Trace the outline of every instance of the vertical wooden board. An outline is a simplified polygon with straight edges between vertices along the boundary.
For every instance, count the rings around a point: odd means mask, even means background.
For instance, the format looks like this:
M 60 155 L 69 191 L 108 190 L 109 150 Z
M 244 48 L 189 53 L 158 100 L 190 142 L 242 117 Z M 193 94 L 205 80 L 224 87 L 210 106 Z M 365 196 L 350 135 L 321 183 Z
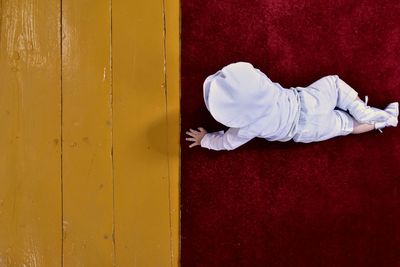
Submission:
M 61 266 L 61 201 L 60 98 L 61 87 L 60 54 L 60 6 L 59 1 L 42 0 L 44 1 L 2 0 L 0 4 L 0 144 L 1 151 L 0 156 L 0 266 Z
M 167 129 L 166 98 L 164 63 L 165 58 L 164 47 L 164 29 L 163 4 L 162 0 L 152 1 L 133 1 L 113 0 L 113 41 L 113 106 L 115 186 L 116 259 L 117 266 L 171 266 L 170 219 Z
M 180 254 L 179 256 L 180 238 L 180 104 L 180 17 L 180 4 L 179 0 L 164 0 L 165 6 L 166 40 L 166 64 L 167 98 L 168 137 L 170 194 L 171 231 L 172 261 L 172 265 L 175 267 L 179 266 Z
M 113 230 L 113 182 L 112 159 L 112 115 L 111 58 L 111 8 L 109 0 L 62 0 L 63 30 L 62 53 L 62 82 L 63 94 L 62 98 L 63 106 L 62 119 L 63 153 L 63 258 L 64 266 L 113 266 L 115 260 L 114 253 Z

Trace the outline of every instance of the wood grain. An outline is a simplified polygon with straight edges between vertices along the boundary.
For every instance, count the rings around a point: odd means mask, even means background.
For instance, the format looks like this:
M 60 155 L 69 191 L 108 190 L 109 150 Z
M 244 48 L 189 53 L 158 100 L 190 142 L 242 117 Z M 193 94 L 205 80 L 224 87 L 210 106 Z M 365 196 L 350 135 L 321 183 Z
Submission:
M 62 114 L 63 146 L 63 260 L 64 266 L 113 266 L 115 261 L 113 233 L 114 229 L 113 218 L 112 123 L 111 51 L 110 37 L 111 31 L 110 2 L 106 0 L 93 0 L 89 1 L 71 0 L 63 0 L 62 4 L 63 30 L 62 55 L 62 83 L 63 91 L 62 100 L 63 110 Z
M 179 266 L 179 164 L 180 160 L 179 141 L 179 1 L 70 0 L 57 1 L 17 0 L 0 0 L 0 257 L 0 266 Z
M 0 266 L 61 266 L 61 150 L 60 141 L 61 131 L 60 100 L 61 86 L 59 22 L 60 18 L 60 6 L 58 1 L 1 1 L 0 9 L 0 134 Z
M 166 100 L 167 93 L 165 72 L 164 9 L 162 1 L 133 1 L 113 0 L 113 59 L 114 117 L 114 132 L 113 136 L 115 164 L 115 205 L 116 227 L 116 246 L 117 266 L 172 266 L 170 233 L 171 217 L 170 219 L 169 179 L 167 111 Z

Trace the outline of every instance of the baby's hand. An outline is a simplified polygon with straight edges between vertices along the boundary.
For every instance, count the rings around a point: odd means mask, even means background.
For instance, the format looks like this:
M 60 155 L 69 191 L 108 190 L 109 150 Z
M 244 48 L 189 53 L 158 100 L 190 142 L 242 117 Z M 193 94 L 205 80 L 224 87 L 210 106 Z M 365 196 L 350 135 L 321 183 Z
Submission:
M 196 146 L 196 145 L 200 145 L 200 143 L 205 134 L 207 134 L 207 132 L 204 128 L 200 127 L 198 127 L 199 131 L 194 130 L 190 129 L 190 132 L 188 131 L 185 133 L 192 137 L 189 137 L 185 139 L 188 141 L 192 141 L 195 142 L 189 145 L 190 148 Z

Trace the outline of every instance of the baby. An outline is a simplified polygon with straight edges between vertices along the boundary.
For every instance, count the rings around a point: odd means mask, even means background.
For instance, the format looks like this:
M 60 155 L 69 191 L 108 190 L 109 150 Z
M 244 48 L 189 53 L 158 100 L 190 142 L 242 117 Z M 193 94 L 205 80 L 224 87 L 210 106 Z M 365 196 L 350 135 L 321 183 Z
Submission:
M 198 131 L 191 129 L 185 133 L 190 136 L 185 139 L 192 142 L 189 147 L 199 146 L 214 150 L 232 150 L 257 137 L 266 139 L 270 141 L 292 141 L 305 143 L 321 141 L 338 136 L 363 133 L 376 129 L 382 131 L 381 129 L 389 126 L 396 127 L 398 123 L 399 107 L 398 101 L 391 103 L 383 110 L 367 106 L 368 96 L 364 102 L 358 97 L 358 93 L 336 75 L 325 76 L 306 87 L 298 87 L 284 88 L 278 83 L 273 82 L 262 72 L 251 64 L 246 62 L 237 62 L 226 66 L 212 75 L 208 76 L 204 82 L 203 91 L 205 105 L 215 120 L 230 128 L 226 132 L 222 131 L 209 133 L 203 128 L 199 126 Z

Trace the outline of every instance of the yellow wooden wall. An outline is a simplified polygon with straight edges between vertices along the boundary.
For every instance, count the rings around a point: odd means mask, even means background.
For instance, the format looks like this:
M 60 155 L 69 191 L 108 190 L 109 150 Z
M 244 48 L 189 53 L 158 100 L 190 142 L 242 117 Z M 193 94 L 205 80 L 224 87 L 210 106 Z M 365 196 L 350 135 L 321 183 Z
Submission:
M 0 0 L 0 248 L 0 266 L 158 266 L 179 266 L 179 67 L 180 12 L 178 0 L 134 1 L 114 0 Z

